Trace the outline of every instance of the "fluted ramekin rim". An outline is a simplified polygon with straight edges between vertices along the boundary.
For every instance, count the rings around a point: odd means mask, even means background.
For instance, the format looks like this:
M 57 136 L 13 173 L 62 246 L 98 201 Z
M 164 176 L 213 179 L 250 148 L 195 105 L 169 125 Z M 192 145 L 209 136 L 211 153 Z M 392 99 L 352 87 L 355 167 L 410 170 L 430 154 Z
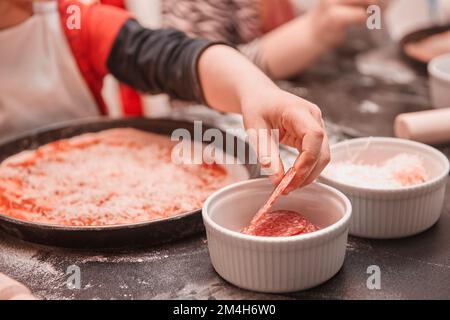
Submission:
M 444 168 L 440 174 L 426 182 L 411 186 L 387 188 L 367 187 L 357 186 L 342 182 L 327 176 L 324 172 L 318 177 L 321 182 L 350 194 L 360 194 L 364 193 L 368 195 L 389 195 L 389 194 L 397 196 L 401 194 L 407 195 L 413 193 L 432 189 L 437 186 L 445 182 L 450 170 L 450 162 L 444 154 L 438 150 L 428 145 L 418 142 L 405 139 L 389 137 L 364 137 L 341 141 L 331 146 L 331 153 L 338 148 L 342 148 L 347 145 L 351 144 L 355 144 L 368 141 L 379 142 L 383 142 L 389 144 L 402 144 L 415 147 L 433 156 L 442 163 Z

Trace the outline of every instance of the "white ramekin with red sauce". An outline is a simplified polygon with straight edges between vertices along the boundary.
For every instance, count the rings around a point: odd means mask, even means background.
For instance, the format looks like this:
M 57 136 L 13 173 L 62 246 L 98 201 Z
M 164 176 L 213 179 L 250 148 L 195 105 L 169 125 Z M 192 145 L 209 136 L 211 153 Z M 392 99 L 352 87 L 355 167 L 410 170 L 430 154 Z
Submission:
M 268 179 L 257 179 L 230 185 L 212 194 L 205 203 L 202 212 L 207 235 L 209 252 L 212 264 L 219 275 L 236 286 L 254 291 L 275 293 L 292 292 L 307 289 L 318 285 L 333 277 L 342 266 L 344 261 L 351 213 L 351 204 L 345 195 L 333 188 L 322 184 L 316 183 L 279 198 L 272 210 L 280 209 L 296 211 L 300 213 L 314 224 L 320 227 L 320 231 L 288 237 L 264 237 L 248 235 L 240 233 L 260 207 L 268 198 L 274 186 Z

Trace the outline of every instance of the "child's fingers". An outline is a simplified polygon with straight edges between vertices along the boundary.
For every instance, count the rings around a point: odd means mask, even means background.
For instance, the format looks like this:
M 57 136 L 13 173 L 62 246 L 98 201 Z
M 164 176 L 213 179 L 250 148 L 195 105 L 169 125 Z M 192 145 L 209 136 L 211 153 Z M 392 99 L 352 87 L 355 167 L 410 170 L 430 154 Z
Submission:
M 259 130 L 258 149 L 258 158 L 264 173 L 270 176 L 271 180 L 276 184 L 282 179 L 284 175 L 284 171 L 283 164 L 280 157 L 278 144 L 275 142 L 279 141 L 278 135 L 268 130 Z
M 287 193 L 303 185 L 307 178 L 308 178 L 315 168 L 320 159 L 320 158 L 324 136 L 324 131 L 319 127 L 316 128 L 307 132 L 303 138 L 302 143 L 301 153 L 295 162 L 294 166 L 297 172 L 296 176 L 293 180 L 290 185 L 286 190 Z
M 282 179 L 284 172 L 283 164 L 280 158 L 279 151 L 279 147 L 277 141 L 279 141 L 278 135 L 268 127 L 264 121 L 260 121 L 253 126 L 253 130 L 249 134 L 249 141 L 255 151 L 264 174 L 268 174 L 274 183 L 278 183 Z
M 330 150 L 327 136 L 325 136 L 323 142 L 320 157 L 315 167 L 311 173 L 309 175 L 304 182 L 300 187 L 308 185 L 318 178 L 320 174 L 325 168 L 328 164 L 330 160 L 331 156 L 330 155 Z
M 339 5 L 345 5 L 358 6 L 367 7 L 371 5 L 376 5 L 380 3 L 380 0 L 331 0 L 334 4 Z
M 344 25 L 358 25 L 364 23 L 367 19 L 367 13 L 366 8 L 355 6 L 337 6 L 332 10 L 335 10 L 333 14 L 336 20 L 341 22 Z

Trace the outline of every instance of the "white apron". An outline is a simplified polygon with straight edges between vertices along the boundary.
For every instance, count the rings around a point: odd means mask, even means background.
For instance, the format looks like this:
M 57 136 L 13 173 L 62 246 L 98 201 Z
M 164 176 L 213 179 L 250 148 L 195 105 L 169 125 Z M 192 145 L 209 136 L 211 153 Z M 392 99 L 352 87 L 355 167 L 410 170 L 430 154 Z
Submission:
M 0 139 L 12 136 L 25 131 L 61 121 L 92 116 L 99 114 L 98 107 L 79 70 L 61 26 L 56 1 L 34 4 L 34 14 L 28 20 L 17 26 L 0 31 Z

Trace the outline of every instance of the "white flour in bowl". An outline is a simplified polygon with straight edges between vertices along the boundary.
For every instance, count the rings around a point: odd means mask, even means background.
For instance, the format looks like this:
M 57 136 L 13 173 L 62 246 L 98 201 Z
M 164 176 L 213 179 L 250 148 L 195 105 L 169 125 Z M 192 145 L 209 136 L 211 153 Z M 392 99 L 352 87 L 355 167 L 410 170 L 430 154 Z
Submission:
M 416 185 L 424 182 L 428 180 L 428 176 L 424 167 L 422 158 L 416 155 L 406 153 L 402 153 L 388 159 L 379 165 L 366 164 L 361 162 L 353 162 L 349 161 L 333 163 L 328 166 L 325 172 L 326 176 L 335 180 L 341 183 L 359 187 L 384 188 L 402 187 Z

